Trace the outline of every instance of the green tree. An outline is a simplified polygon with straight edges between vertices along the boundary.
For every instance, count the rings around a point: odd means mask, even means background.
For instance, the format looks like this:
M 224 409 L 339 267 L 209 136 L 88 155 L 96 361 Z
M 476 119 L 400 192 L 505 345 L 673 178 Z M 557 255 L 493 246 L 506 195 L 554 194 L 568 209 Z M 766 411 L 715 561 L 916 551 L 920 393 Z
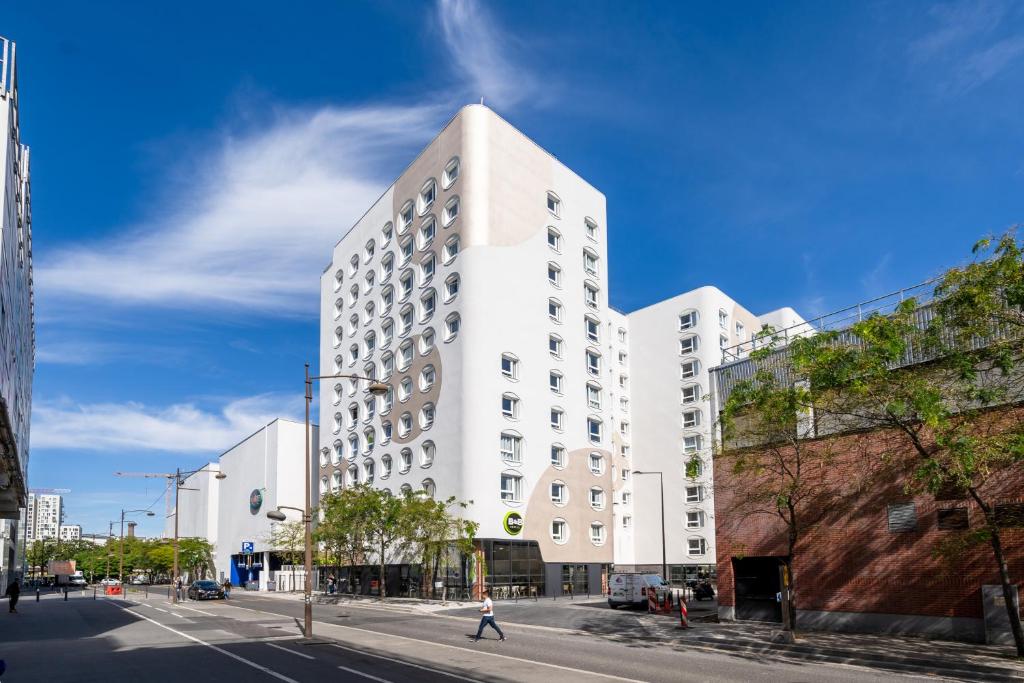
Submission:
M 301 521 L 286 521 L 273 523 L 269 534 L 266 539 L 270 546 L 282 554 L 287 562 L 292 565 L 292 580 L 291 584 L 294 591 L 297 564 L 304 561 L 305 539 L 305 524 Z
M 348 565 L 350 590 L 354 592 L 354 567 L 365 563 L 370 549 L 368 540 L 372 506 L 368 503 L 373 495 L 369 486 L 360 484 L 327 495 L 322 499 L 320 508 L 321 518 L 315 531 L 316 542 L 336 559 L 338 565 Z
M 168 575 L 171 571 L 173 567 L 173 547 L 171 543 L 166 541 L 156 543 L 147 548 L 145 559 L 146 566 L 152 575 Z
M 457 513 L 468 508 L 469 503 L 461 502 L 454 497 L 443 500 L 436 500 L 421 492 L 407 500 L 407 513 L 413 534 L 411 541 L 411 551 L 421 562 L 424 580 L 428 589 L 437 577 L 446 577 L 452 560 L 473 552 L 475 535 L 479 527 L 477 523 L 463 518 Z M 442 588 L 442 600 L 446 600 L 447 580 Z
M 368 543 L 377 557 L 380 575 L 380 588 L 379 597 L 383 599 L 387 596 L 386 577 L 386 567 L 388 560 L 402 557 L 413 543 L 415 526 L 415 518 L 410 512 L 411 493 L 396 496 L 387 491 L 367 487 L 362 491 L 361 502 L 369 523 L 366 530 Z
M 191 580 L 201 579 L 213 574 L 212 545 L 204 539 L 195 537 L 179 538 L 179 570 L 187 573 Z
M 1021 402 L 1024 325 L 1020 307 L 1024 300 L 1024 258 L 1014 236 L 1010 233 L 995 243 L 983 240 L 975 249 L 978 259 L 966 267 L 947 270 L 935 290 L 935 301 L 923 307 L 914 298 L 903 301 L 891 315 L 874 315 L 843 331 L 832 331 L 794 341 L 790 347 L 793 371 L 807 381 L 818 422 L 833 431 L 857 429 L 885 430 L 897 436 L 911 455 L 899 462 L 908 475 L 907 491 L 911 493 L 958 493 L 974 502 L 983 515 L 982 524 L 961 535 L 963 551 L 982 543 L 988 543 L 997 566 L 1018 654 L 1024 657 L 1024 633 L 1012 597 L 1013 584 L 1007 566 L 1001 528 L 1020 521 L 1001 518 L 997 508 L 1000 481 L 1010 476 L 1020 477 L 1024 454 L 1024 424 L 1002 417 L 996 409 Z M 900 457 L 891 451 L 886 458 Z

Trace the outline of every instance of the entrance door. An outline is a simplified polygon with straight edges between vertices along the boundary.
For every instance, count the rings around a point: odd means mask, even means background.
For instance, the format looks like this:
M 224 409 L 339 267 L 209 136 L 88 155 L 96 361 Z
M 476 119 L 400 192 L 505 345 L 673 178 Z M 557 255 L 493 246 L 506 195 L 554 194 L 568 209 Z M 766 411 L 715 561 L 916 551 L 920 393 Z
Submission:
M 779 580 L 779 567 L 784 559 L 777 557 L 746 557 L 732 559 L 735 586 L 736 606 L 736 619 L 776 622 L 782 622 L 781 606 L 777 599 L 777 595 L 780 589 Z

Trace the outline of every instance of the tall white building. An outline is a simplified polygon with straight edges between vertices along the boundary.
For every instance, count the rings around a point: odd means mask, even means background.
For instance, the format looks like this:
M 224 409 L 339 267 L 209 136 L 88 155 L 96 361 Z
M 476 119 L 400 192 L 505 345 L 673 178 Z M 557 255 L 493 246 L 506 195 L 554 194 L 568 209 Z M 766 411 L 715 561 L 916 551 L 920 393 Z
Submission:
M 26 492 L 35 336 L 33 317 L 31 201 L 28 146 L 21 144 L 15 47 L 13 42 L 0 37 L 0 136 L 0 278 L 0 519 L 18 519 L 26 501 Z
M 665 558 L 670 579 L 675 583 L 715 569 L 714 516 L 711 452 L 713 421 L 708 400 L 710 368 L 721 364 L 723 350 L 747 343 L 767 324 L 779 330 L 804 322 L 795 311 L 787 307 L 758 317 L 713 286 L 705 286 L 636 311 L 628 315 L 628 331 L 634 356 L 629 377 L 633 388 L 632 415 L 633 468 L 638 471 L 653 473 L 634 477 L 633 523 L 645 531 L 634 535 L 633 568 L 661 571 L 662 555 L 660 477 L 664 484 Z
M 82 536 L 82 527 L 79 525 L 61 525 L 59 533 L 60 540 L 65 541 L 80 540 Z M 134 535 L 130 533 L 127 535 L 131 536 Z
M 26 536 L 29 543 L 37 540 L 58 538 L 64 519 L 63 499 L 61 495 L 29 493 L 27 507 L 27 517 Z
M 710 495 L 689 505 L 686 491 L 710 477 L 710 460 L 696 476 L 686 480 L 684 459 L 710 445 L 707 409 L 700 403 L 704 421 L 693 423 L 680 398 L 690 383 L 704 383 L 696 402 L 706 394 L 706 370 L 719 362 L 719 337 L 757 331 L 759 320 L 711 287 L 626 315 L 608 307 L 606 197 L 484 105 L 464 107 L 336 245 L 321 282 L 320 375 L 354 374 L 376 378 L 392 387 L 390 395 L 375 399 L 361 380 L 323 380 L 320 386 L 319 488 L 323 494 L 360 481 L 393 491 L 416 490 L 472 502 L 468 514 L 475 520 L 490 584 L 499 590 L 534 586 L 541 595 L 603 590 L 602 575 L 609 565 L 661 567 L 661 534 L 657 478 L 634 471 L 663 471 L 669 565 L 714 564 Z M 692 552 L 689 511 L 701 511 L 700 553 Z M 695 309 L 694 330 L 680 335 L 680 314 Z M 708 337 L 685 354 L 680 339 L 699 333 Z M 692 376 L 681 377 L 681 363 L 696 359 Z M 718 309 L 727 310 L 726 328 L 719 328 Z

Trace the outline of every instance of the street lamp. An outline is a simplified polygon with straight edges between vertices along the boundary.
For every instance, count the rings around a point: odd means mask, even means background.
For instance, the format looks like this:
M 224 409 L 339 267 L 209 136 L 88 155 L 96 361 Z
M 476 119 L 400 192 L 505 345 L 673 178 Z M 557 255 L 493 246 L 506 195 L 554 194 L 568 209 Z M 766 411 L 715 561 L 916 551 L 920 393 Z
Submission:
M 666 548 L 665 520 L 663 472 L 659 471 L 637 471 L 633 470 L 632 475 L 650 475 L 657 474 L 659 478 L 660 489 L 661 511 L 662 550 L 662 568 L 663 570 L 662 579 L 667 582 L 669 581 L 667 573 Z
M 350 374 L 341 374 L 314 376 L 309 375 L 309 364 L 305 363 L 305 510 L 278 505 L 278 510 L 267 513 L 268 518 L 281 522 L 285 517 L 279 510 L 283 508 L 297 510 L 303 514 L 304 527 L 304 571 L 305 575 L 304 596 L 304 638 L 312 638 L 312 539 L 311 524 L 312 516 L 311 483 L 310 415 L 311 404 L 313 399 L 312 386 L 314 380 L 331 379 L 351 379 L 369 382 L 368 391 L 372 396 L 381 396 L 387 394 L 390 390 L 389 386 L 378 381 L 374 378 Z
M 119 570 L 118 580 L 119 580 L 123 586 L 124 544 L 124 525 L 126 513 L 134 513 L 141 512 L 146 514 L 149 517 L 155 516 L 153 512 L 146 509 L 127 510 L 121 509 L 120 526 Z
M 209 473 L 213 471 L 204 468 L 183 472 L 179 467 L 174 475 L 170 475 L 175 477 L 175 512 L 174 539 L 173 550 L 174 548 L 172 583 L 173 590 L 172 593 L 174 603 L 178 603 L 178 597 L 177 584 L 179 576 L 179 521 L 180 517 L 179 500 L 179 491 L 185 488 L 185 490 L 196 490 L 183 487 L 184 482 L 184 478 L 203 472 Z M 222 480 L 228 476 L 219 470 L 214 475 L 216 480 Z

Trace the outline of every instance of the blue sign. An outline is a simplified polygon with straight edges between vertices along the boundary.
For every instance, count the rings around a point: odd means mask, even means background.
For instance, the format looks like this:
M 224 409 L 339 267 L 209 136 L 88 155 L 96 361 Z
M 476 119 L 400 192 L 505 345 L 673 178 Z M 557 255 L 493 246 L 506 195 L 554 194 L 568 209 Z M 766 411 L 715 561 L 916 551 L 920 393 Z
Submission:
M 250 541 L 243 541 L 241 550 L 242 554 L 254 554 L 254 542 Z
M 254 489 L 249 496 L 250 513 L 254 515 L 258 514 L 263 502 L 263 495 L 261 489 Z

